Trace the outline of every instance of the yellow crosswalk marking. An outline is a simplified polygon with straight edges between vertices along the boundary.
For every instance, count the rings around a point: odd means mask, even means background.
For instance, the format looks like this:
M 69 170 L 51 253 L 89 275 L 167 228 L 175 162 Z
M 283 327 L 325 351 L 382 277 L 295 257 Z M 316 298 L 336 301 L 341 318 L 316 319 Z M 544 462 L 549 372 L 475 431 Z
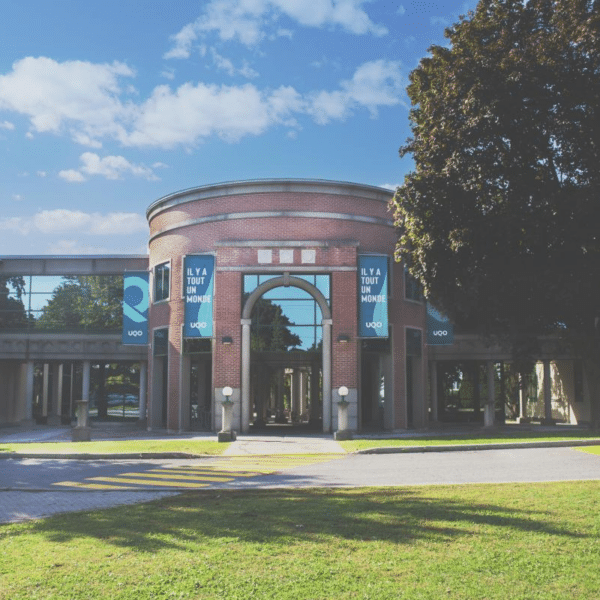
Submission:
M 173 473 L 165 472 L 156 468 L 155 470 L 151 470 L 142 472 L 135 472 L 119 474 L 119 477 L 133 477 L 152 478 L 178 480 L 212 481 L 232 481 L 234 477 L 223 475 L 215 475 L 209 474 L 205 475 L 185 474 L 178 472 Z
M 104 481 L 114 483 L 132 483 L 138 485 L 157 486 L 166 487 L 189 488 L 208 487 L 210 483 L 198 483 L 170 481 L 165 481 L 147 478 L 148 479 L 126 478 L 118 476 L 116 477 L 97 477 L 91 478 L 87 481 Z
M 299 466 L 319 463 L 341 458 L 345 455 L 335 454 L 333 455 L 314 455 L 242 456 L 220 457 L 210 464 L 202 465 L 188 465 L 165 467 L 161 467 L 140 472 L 132 472 L 122 473 L 113 477 L 93 477 L 80 482 L 65 481 L 52 484 L 59 486 L 111 490 L 130 490 L 140 486 L 152 487 L 191 488 L 209 487 L 211 483 L 220 483 L 229 482 L 242 477 L 256 477 Z
M 73 487 L 89 489 L 110 490 L 125 490 L 132 488 L 128 486 L 123 486 L 94 483 L 88 483 L 68 481 L 53 483 L 52 485 L 69 487 Z

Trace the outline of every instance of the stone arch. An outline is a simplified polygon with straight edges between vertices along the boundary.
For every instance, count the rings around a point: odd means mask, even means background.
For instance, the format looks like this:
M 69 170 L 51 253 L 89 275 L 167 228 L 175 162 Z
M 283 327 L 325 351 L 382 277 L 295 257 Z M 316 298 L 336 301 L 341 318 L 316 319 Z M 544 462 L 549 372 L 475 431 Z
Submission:
M 282 276 L 273 278 L 258 286 L 250 295 L 244 305 L 242 312 L 242 365 L 241 398 L 241 429 L 243 433 L 249 431 L 250 423 L 250 384 L 251 352 L 250 336 L 251 332 L 251 314 L 257 300 L 270 290 L 277 287 L 297 287 L 309 293 L 320 306 L 322 318 L 322 338 L 323 342 L 322 363 L 323 431 L 328 433 L 331 429 L 331 328 L 332 324 L 331 311 L 325 298 L 318 288 L 305 280 L 291 275 L 287 272 Z

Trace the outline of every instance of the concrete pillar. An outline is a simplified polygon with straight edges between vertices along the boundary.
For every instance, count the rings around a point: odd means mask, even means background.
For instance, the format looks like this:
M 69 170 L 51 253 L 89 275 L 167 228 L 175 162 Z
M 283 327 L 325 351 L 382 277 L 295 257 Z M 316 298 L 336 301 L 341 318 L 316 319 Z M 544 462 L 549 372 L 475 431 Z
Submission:
M 552 392 L 551 369 L 550 360 L 546 359 L 543 362 L 543 379 L 544 401 L 544 419 L 542 420 L 542 424 L 549 425 L 554 425 L 556 423 L 552 415 Z
M 524 379 L 522 373 L 518 373 L 519 387 L 519 416 L 517 420 L 520 423 L 526 423 L 531 420 L 527 417 L 527 400 L 525 391 L 524 386 Z
M 332 413 L 331 366 L 332 362 L 331 357 L 331 339 L 332 319 L 323 319 L 322 322 L 322 358 L 323 362 L 322 371 L 323 417 L 323 432 L 330 433 L 332 424 Z
M 484 427 L 493 427 L 495 423 L 495 368 L 494 361 L 488 360 L 486 365 L 487 377 L 487 389 L 488 387 L 487 402 L 484 411 Z
M 292 418 L 292 421 L 298 421 L 302 410 L 301 391 L 301 371 L 297 368 L 293 368 L 291 376 L 291 399 L 290 406 Z
M 49 385 L 49 369 L 50 365 L 47 363 L 43 363 L 43 372 L 42 395 L 42 416 L 47 418 L 48 414 Z
M 438 383 L 437 364 L 436 360 L 429 361 L 430 381 L 430 392 L 431 412 L 432 422 L 438 422 Z
M 25 374 L 24 397 L 25 415 L 25 419 L 23 423 L 25 425 L 33 423 L 33 403 L 34 381 L 34 361 L 30 360 L 26 362 Z
M 147 388 L 147 367 L 148 363 L 146 361 L 142 361 L 140 365 L 139 398 L 139 420 L 145 423 L 146 422 Z
M 52 366 L 52 391 L 51 389 L 52 406 L 48 416 L 48 425 L 61 425 L 63 375 L 63 365 L 60 363 L 54 363 Z
M 82 388 L 81 398 L 77 403 L 77 426 L 72 429 L 72 441 L 90 441 L 91 437 L 91 430 L 89 426 L 89 402 L 90 380 L 91 362 L 88 360 L 83 361 Z
M 241 319 L 242 331 L 242 377 L 241 386 L 242 390 L 241 405 L 241 432 L 248 433 L 250 426 L 251 401 L 250 386 L 251 347 L 251 319 Z

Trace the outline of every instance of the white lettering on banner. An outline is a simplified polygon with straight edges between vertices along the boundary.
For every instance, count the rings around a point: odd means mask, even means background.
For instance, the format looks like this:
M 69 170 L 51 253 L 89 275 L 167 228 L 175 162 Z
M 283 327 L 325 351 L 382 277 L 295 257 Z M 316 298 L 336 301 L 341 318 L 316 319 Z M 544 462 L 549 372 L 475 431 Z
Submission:
M 193 322 L 191 323 L 190 324 L 190 328 L 195 329 L 206 329 L 208 324 L 205 322 Z
M 384 294 L 382 295 L 365 295 L 361 296 L 361 302 L 366 303 L 381 303 L 386 302 L 386 295 Z
M 383 327 L 383 326 L 382 322 L 368 322 L 364 325 L 366 325 L 366 328 L 378 329 Z
M 444 330 L 435 330 L 437 331 L 433 331 L 433 335 L 436 336 L 446 336 L 448 335 L 448 331 Z
M 193 295 L 189 296 L 190 295 L 186 296 L 186 302 L 189 303 L 210 303 L 211 301 L 211 296 L 209 295 Z
M 141 330 L 129 330 L 126 334 L 130 337 L 139 337 L 143 335 L 143 331 Z

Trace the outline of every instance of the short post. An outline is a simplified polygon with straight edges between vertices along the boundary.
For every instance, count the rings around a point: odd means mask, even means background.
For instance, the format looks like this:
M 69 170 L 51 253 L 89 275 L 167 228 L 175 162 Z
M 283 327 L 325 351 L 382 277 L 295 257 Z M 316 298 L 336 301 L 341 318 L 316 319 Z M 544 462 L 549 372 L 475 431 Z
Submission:
M 338 393 L 341 399 L 338 403 L 338 429 L 334 434 L 334 439 L 339 441 L 346 440 L 350 440 L 353 438 L 352 433 L 348 428 L 348 410 L 349 402 L 345 401 L 349 391 L 346 386 L 342 386 L 338 389 Z
M 222 403 L 222 429 L 218 433 L 218 442 L 230 442 L 236 440 L 236 433 L 232 430 L 233 410 L 233 403 L 230 398 L 233 393 L 233 389 L 229 385 L 223 388 L 222 393 L 225 399 Z
M 89 425 L 88 400 L 83 399 L 76 402 L 77 406 L 76 410 L 77 420 L 77 425 L 72 430 L 72 442 L 87 441 L 91 441 L 91 429 Z

